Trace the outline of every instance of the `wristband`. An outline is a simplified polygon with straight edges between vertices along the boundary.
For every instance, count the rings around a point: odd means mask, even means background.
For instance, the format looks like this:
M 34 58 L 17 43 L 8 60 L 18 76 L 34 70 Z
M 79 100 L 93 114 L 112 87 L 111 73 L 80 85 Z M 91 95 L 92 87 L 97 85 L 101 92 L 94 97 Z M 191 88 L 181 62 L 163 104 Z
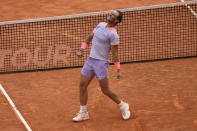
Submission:
M 81 49 L 86 49 L 88 46 L 88 44 L 84 42 L 83 42 L 81 46 Z
M 114 62 L 116 69 L 120 69 L 120 62 L 116 62 L 115 63 Z

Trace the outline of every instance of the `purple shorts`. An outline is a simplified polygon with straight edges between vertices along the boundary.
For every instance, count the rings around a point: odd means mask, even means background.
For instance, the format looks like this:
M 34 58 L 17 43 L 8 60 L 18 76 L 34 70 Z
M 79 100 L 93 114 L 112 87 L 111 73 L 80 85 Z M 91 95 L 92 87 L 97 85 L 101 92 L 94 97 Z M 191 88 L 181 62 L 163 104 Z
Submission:
M 105 78 L 108 78 L 108 72 L 109 62 L 107 61 L 95 59 L 94 58 L 88 57 L 88 58 L 84 65 L 82 69 L 81 74 L 90 78 L 93 78 L 95 75 L 97 78 L 97 79 L 101 80 Z

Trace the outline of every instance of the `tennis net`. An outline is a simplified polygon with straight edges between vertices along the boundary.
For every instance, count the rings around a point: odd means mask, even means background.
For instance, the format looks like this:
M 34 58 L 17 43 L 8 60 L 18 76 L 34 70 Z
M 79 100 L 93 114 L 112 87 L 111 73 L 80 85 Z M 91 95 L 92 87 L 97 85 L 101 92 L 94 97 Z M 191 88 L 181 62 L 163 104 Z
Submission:
M 76 15 L 60 16 L 54 17 L 25 20 L 2 22 L 0 22 L 0 73 L 44 70 L 77 67 L 81 67 L 84 63 L 89 54 L 91 46 L 86 50 L 83 58 L 78 58 L 76 54 L 88 34 L 93 31 L 93 30 L 99 22 L 106 21 L 106 16 L 111 11 L 105 11 L 101 12 L 96 12 Z M 197 56 L 197 2 L 181 2 L 179 3 L 175 3 L 128 9 L 120 9 L 123 13 L 123 21 L 116 27 L 120 37 L 119 57 L 121 63 L 150 61 L 189 57 L 193 57 Z

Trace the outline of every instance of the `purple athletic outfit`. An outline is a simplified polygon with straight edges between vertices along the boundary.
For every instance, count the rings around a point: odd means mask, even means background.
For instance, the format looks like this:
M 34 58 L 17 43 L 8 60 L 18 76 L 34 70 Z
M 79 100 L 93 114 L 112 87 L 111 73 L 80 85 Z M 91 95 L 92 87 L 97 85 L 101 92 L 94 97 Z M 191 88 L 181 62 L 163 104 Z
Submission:
M 107 23 L 102 22 L 97 25 L 97 26 L 94 30 L 94 36 L 92 42 L 92 46 L 89 57 L 88 58 L 82 69 L 81 73 L 86 76 L 90 78 L 94 77 L 96 74 L 97 79 L 101 80 L 107 77 L 108 79 L 108 73 L 109 61 L 110 55 L 111 45 L 114 45 L 119 44 L 119 37 L 115 28 L 111 29 L 106 27 Z

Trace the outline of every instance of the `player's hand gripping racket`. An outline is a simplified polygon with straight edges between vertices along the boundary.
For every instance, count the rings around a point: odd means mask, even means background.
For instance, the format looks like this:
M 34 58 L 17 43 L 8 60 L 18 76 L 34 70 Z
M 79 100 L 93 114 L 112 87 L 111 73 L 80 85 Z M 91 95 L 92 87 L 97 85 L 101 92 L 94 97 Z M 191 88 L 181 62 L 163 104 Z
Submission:
M 79 51 L 78 53 L 77 51 L 77 56 L 81 58 L 83 55 L 83 51 Z
M 119 69 L 117 72 L 117 78 L 120 79 L 122 78 L 122 75 Z

